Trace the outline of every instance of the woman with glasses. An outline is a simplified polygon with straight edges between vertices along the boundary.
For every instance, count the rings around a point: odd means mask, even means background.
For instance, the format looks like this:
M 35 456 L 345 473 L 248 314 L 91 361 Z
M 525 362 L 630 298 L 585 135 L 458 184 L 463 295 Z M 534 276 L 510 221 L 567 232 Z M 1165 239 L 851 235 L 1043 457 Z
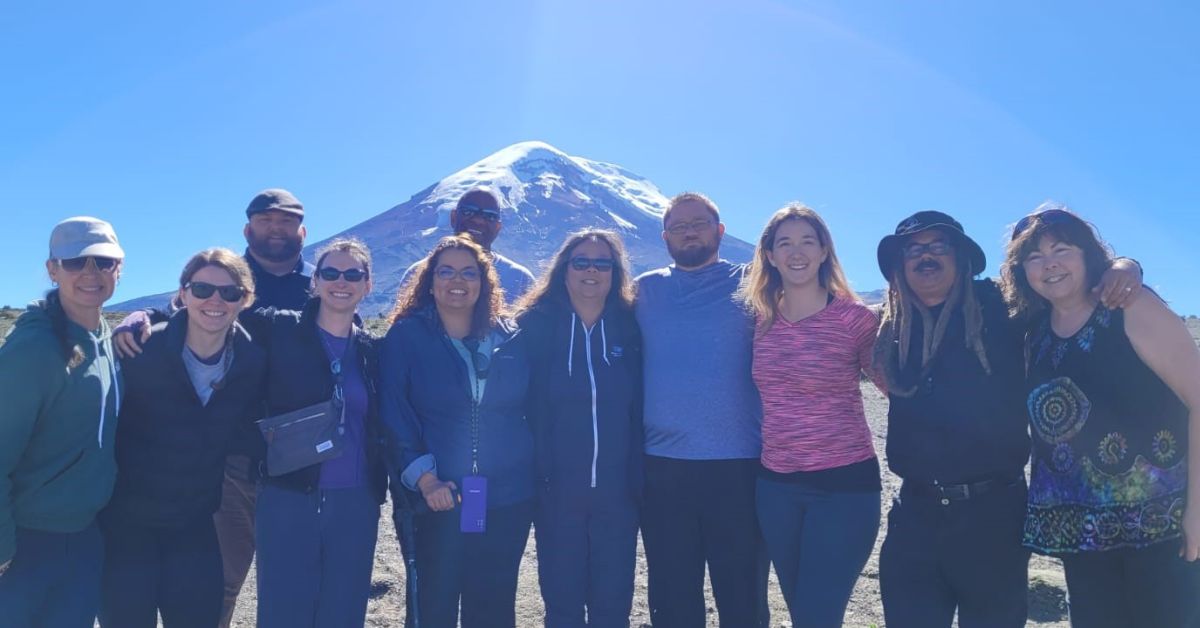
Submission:
M 533 438 L 526 421 L 526 392 L 529 381 L 528 362 L 513 327 L 501 317 L 503 297 L 489 254 L 466 236 L 449 236 L 440 240 L 399 293 L 381 353 L 383 419 L 396 443 L 395 473 L 406 488 L 418 492 L 428 511 L 416 517 L 416 567 L 421 579 L 418 597 L 420 625 L 431 628 L 456 626 L 461 605 L 461 625 L 466 628 L 515 626 L 515 600 L 519 567 L 533 517 L 534 479 Z
M 633 286 L 622 241 L 611 231 L 591 229 L 571 234 L 556 253 L 548 269 L 521 303 L 518 321 L 531 359 L 530 418 L 534 431 L 540 488 L 536 530 L 540 587 L 545 604 L 545 625 L 551 628 L 583 626 L 628 627 L 632 601 L 643 449 L 640 334 L 633 312 Z
M 1200 626 L 1200 548 L 1200 449 L 1194 440 L 1200 429 L 1200 351 L 1180 318 L 1152 291 L 1141 291 L 1122 309 L 1107 308 L 1094 288 L 1112 263 L 1111 253 L 1090 224 L 1060 206 L 1045 205 L 1015 225 L 1001 272 L 1012 311 L 1029 321 L 1025 347 L 1027 401 L 1033 448 L 1024 544 L 1036 552 L 1062 558 L 1067 584 L 1073 627 Z
M 100 623 L 103 627 L 153 628 L 161 615 L 165 628 L 216 626 L 221 612 L 223 581 L 221 556 L 213 520 L 221 498 L 224 460 L 236 432 L 253 428 L 252 421 L 260 417 L 266 355 L 237 323 L 237 315 L 254 300 L 254 284 L 249 265 L 233 251 L 217 248 L 200 252 L 189 260 L 181 274 L 177 300 L 182 306 L 167 322 L 158 324 L 138 356 L 121 361 L 127 391 L 122 400 L 116 443 L 118 474 L 112 499 L 99 517 L 105 545 Z
M 0 615 L 7 626 L 91 628 L 100 604 L 103 540 L 94 519 L 111 495 L 116 473 L 114 438 L 123 387 L 102 306 L 112 296 L 125 255 L 110 224 L 96 218 L 78 217 L 61 222 L 52 230 L 46 269 L 55 287 L 21 314 L 0 350 Z
M 837 257 L 828 227 L 816 212 L 797 202 L 778 210 L 763 229 L 741 293 L 757 319 L 751 372 L 763 402 L 761 467 L 756 490 L 758 520 L 794 626 L 840 626 L 853 589 L 874 545 L 880 522 L 881 494 L 880 467 L 864 412 L 860 381 L 864 373 L 873 374 L 870 366 L 878 320 L 850 288 Z

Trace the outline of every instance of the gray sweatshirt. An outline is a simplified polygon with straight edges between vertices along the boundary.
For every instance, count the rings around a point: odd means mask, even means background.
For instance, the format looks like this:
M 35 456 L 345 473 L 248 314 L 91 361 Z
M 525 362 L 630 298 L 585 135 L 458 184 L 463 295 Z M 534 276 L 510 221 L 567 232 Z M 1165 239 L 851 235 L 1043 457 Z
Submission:
M 683 271 L 671 266 L 646 273 L 639 277 L 636 311 L 644 342 L 646 454 L 688 460 L 758 459 L 761 446 L 761 402 L 751 375 L 753 328 L 753 316 L 734 297 L 746 267 L 722 260 L 696 271 Z

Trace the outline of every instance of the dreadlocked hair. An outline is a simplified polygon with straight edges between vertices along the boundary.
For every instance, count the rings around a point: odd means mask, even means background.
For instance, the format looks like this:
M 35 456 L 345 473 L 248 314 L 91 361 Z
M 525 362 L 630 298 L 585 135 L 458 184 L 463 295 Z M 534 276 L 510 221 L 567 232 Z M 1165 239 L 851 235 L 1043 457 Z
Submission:
M 889 392 L 902 397 L 912 397 L 940 349 L 950 322 L 956 312 L 962 312 L 965 330 L 965 345 L 974 352 L 985 372 L 991 375 L 991 368 L 982 337 L 983 322 L 982 309 L 974 289 L 969 262 L 961 253 L 957 258 L 957 279 L 940 313 L 935 319 L 930 310 L 918 299 L 905 280 L 903 266 L 897 264 L 892 273 L 878 337 L 873 352 L 873 367 L 885 376 Z M 911 382 L 904 382 L 900 376 L 912 355 L 912 328 L 917 317 L 922 325 L 922 345 L 919 349 L 921 377 Z
M 67 316 L 62 306 L 58 291 L 58 289 L 48 292 L 45 301 L 46 305 L 45 310 L 51 322 L 52 331 L 59 343 L 61 355 L 66 361 L 68 371 L 80 365 L 85 360 L 85 355 L 81 347 L 72 341 L 69 334 Z

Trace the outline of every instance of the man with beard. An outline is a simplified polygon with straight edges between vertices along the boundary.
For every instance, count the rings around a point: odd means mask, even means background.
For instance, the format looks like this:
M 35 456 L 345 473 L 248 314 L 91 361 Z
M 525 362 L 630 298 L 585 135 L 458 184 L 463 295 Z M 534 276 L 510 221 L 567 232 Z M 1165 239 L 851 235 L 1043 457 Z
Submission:
M 685 192 L 672 199 L 665 213 L 663 237 L 675 264 L 639 276 L 636 314 L 644 340 L 645 400 L 645 483 L 642 530 L 649 571 L 649 600 L 652 624 L 657 628 L 692 628 L 706 625 L 703 583 L 707 564 L 721 625 L 740 628 L 760 625 L 765 606 L 765 561 L 761 560 L 754 499 L 756 473 L 761 444 L 761 403 L 751 376 L 753 318 L 734 296 L 746 268 L 719 258 L 719 244 L 725 230 L 715 204 L 703 195 Z
M 502 228 L 501 211 L 497 197 L 489 188 L 479 187 L 470 190 L 463 195 L 450 215 L 450 224 L 455 233 L 467 235 L 484 249 L 491 254 L 507 304 L 511 305 L 528 290 L 535 280 L 531 272 L 525 267 L 493 250 L 492 245 Z M 417 266 L 415 262 L 405 272 L 401 280 L 401 285 L 405 284 Z
M 315 267 L 301 258 L 306 229 L 303 224 L 304 210 L 300 201 L 285 189 L 267 189 L 257 194 L 245 209 L 247 220 L 243 233 L 248 245 L 244 257 L 251 268 L 255 283 L 255 302 L 246 312 L 263 306 L 300 311 L 309 298 L 309 289 Z M 248 430 L 237 438 L 226 461 L 221 505 L 214 518 L 223 564 L 225 593 L 220 628 L 228 628 L 237 600 L 255 553 L 256 470 L 251 469 L 251 456 L 259 446 L 260 437 L 256 431 Z M 114 332 L 114 342 L 123 358 L 142 352 L 139 344 L 129 330 L 166 320 L 166 314 L 156 311 L 132 313 Z
M 877 246 L 878 265 L 890 287 L 875 348 L 874 367 L 886 376 L 889 401 L 887 452 L 888 467 L 904 481 L 888 515 L 888 530 L 880 555 L 880 586 L 887 626 L 897 628 L 949 628 L 957 610 L 960 627 L 1018 627 L 1026 625 L 1028 551 L 1021 545 L 1026 503 L 1025 465 L 1031 452 L 1026 424 L 1022 324 L 1011 319 L 999 288 L 992 279 L 972 279 L 986 268 L 984 252 L 952 217 L 937 211 L 921 211 L 905 219 Z M 1100 293 L 1109 307 L 1122 307 L 1140 286 L 1139 269 L 1132 260 L 1119 260 L 1103 279 Z

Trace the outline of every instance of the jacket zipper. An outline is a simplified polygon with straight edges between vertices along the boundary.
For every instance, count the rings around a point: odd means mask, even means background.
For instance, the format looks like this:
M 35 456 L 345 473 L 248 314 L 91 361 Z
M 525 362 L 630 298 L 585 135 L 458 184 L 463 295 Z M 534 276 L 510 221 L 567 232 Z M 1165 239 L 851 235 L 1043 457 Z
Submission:
M 598 447 L 597 392 L 596 381 L 593 366 L 591 333 L 595 328 L 594 324 L 591 330 L 585 327 L 585 353 L 587 362 L 591 396 L 591 411 L 593 439 L 593 454 L 591 468 L 591 488 L 597 488 L 597 471 Z

